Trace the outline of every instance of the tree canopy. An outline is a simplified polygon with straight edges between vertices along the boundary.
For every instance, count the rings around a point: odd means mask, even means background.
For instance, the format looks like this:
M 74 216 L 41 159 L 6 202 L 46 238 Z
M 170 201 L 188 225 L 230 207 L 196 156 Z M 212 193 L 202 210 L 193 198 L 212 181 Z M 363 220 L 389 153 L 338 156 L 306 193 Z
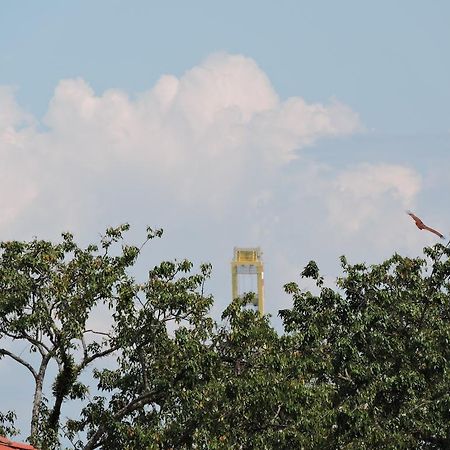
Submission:
M 341 261 L 343 273 L 334 287 L 325 286 L 316 264 L 312 260 L 300 275 L 314 280 L 318 288 L 312 292 L 301 288 L 301 282 L 286 284 L 285 291 L 292 299 L 292 307 L 279 312 L 284 329 L 276 331 L 268 318 L 247 307 L 252 294 L 233 300 L 223 313 L 221 322 L 213 320 L 208 313 L 214 299 L 204 291 L 212 267 L 206 263 L 195 270 L 189 261 L 164 261 L 149 270 L 147 280 L 137 281 L 132 271 L 143 246 L 126 246 L 123 240 L 128 225 L 109 229 L 98 244 L 80 248 L 68 232 L 58 244 L 36 239 L 29 242 L 12 241 L 0 243 L 0 365 L 8 359 L 29 373 L 35 385 L 30 401 L 30 442 L 42 450 L 63 448 L 90 449 L 191 449 L 279 449 L 450 448 L 450 296 L 449 292 L 450 250 L 440 244 L 424 249 L 423 257 L 411 258 L 395 255 L 378 265 L 351 264 L 342 256 Z M 93 328 L 92 316 L 101 305 L 109 310 L 110 325 L 107 330 Z M 13 411 L 0 411 L 0 434 L 15 435 Z M 64 411 L 71 401 L 81 406 L 78 415 L 68 418 Z M 146 241 L 161 236 L 162 231 L 147 229 Z M 28 355 L 14 351 L 28 344 Z M 89 385 L 89 373 L 96 380 Z

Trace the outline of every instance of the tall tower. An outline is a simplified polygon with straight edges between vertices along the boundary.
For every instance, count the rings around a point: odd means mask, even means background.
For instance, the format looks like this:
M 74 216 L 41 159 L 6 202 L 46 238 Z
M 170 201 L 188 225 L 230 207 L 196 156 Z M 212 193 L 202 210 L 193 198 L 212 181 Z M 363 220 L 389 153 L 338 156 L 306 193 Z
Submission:
M 234 257 L 231 263 L 232 281 L 232 298 L 234 299 L 246 293 L 251 292 L 255 292 L 255 299 L 253 305 L 258 308 L 260 315 L 264 315 L 264 271 L 262 259 L 262 253 L 259 247 L 255 248 L 240 248 L 234 247 Z M 256 277 L 256 289 L 252 284 Z

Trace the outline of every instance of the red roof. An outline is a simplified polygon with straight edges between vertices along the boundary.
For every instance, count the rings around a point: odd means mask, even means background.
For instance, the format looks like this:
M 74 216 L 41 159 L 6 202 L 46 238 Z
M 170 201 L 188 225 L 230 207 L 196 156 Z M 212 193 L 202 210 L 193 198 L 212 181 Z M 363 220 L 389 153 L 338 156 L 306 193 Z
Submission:
M 11 450 L 15 449 L 20 450 L 38 450 L 32 446 L 28 444 L 22 443 L 13 442 L 6 438 L 0 436 L 0 450 Z

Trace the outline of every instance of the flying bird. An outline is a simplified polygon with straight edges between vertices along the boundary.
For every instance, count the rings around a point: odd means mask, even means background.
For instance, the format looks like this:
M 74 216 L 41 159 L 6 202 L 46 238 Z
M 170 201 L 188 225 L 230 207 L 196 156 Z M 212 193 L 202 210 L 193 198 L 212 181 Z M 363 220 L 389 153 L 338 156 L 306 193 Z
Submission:
M 412 217 L 417 227 L 421 230 L 426 230 L 431 232 L 435 234 L 441 238 L 442 239 L 444 239 L 444 235 L 443 235 L 438 231 L 424 224 L 422 220 L 413 213 L 411 211 L 407 211 L 407 214 Z

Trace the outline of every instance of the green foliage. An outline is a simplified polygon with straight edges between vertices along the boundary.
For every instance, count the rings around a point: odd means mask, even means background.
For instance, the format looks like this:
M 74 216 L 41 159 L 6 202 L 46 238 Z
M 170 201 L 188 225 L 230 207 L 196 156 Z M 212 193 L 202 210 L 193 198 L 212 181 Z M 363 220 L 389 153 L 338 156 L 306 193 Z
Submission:
M 122 243 L 128 225 L 108 230 L 99 245 L 80 249 L 68 233 L 58 245 L 42 241 L 2 243 L 0 261 L 0 357 L 9 357 L 29 371 L 36 382 L 31 438 L 41 449 L 59 448 L 62 436 L 78 449 L 191 449 L 291 449 L 450 448 L 450 297 L 449 293 L 450 251 L 441 245 L 425 249 L 424 258 L 404 258 L 397 254 L 379 265 L 351 264 L 342 256 L 343 274 L 335 289 L 325 286 L 316 263 L 311 260 L 300 275 L 315 280 L 317 294 L 304 290 L 295 281 L 284 286 L 292 301 L 292 308 L 280 312 L 284 333 L 276 333 L 267 316 L 262 317 L 246 305 L 252 302 L 251 296 L 234 300 L 224 311 L 220 324 L 207 315 L 214 299 L 205 294 L 205 284 L 211 273 L 211 265 L 204 264 L 195 273 L 189 261 L 164 261 L 149 271 L 147 281 L 138 283 L 130 273 L 143 248 Z M 108 332 L 88 329 L 88 319 L 100 304 L 108 306 L 112 322 Z M 50 392 L 39 393 L 40 381 L 47 377 L 49 360 L 59 367 Z M 73 399 L 83 399 L 81 413 L 64 422 L 63 405 Z M 34 352 L 28 361 L 12 353 L 11 346 L 17 340 L 26 341 Z M 0 433 L 12 435 L 14 416 L 10 413 L 0 416 Z M 82 374 L 91 366 L 97 386 L 86 385 Z M 160 236 L 162 231 L 147 229 L 147 240 Z
M 328 448 L 448 448 L 450 444 L 449 362 L 450 314 L 449 278 L 450 273 L 449 250 L 438 244 L 432 249 L 426 249 L 425 254 L 432 260 L 406 258 L 396 255 L 381 264 L 368 267 L 362 264 L 350 265 L 342 258 L 344 276 L 337 281 L 340 293 L 324 287 L 316 297 L 289 284 L 288 289 L 293 294 L 294 308 L 281 313 L 286 329 L 304 353 L 303 358 L 312 360 L 311 371 L 316 381 L 333 387 L 333 423 L 327 441 Z M 319 355 L 321 360 L 313 360 Z
M 4 413 L 0 412 L 0 436 L 14 436 L 18 434 L 19 432 L 20 431 L 16 429 L 14 425 L 16 418 L 16 414 L 12 411 L 8 411 Z

